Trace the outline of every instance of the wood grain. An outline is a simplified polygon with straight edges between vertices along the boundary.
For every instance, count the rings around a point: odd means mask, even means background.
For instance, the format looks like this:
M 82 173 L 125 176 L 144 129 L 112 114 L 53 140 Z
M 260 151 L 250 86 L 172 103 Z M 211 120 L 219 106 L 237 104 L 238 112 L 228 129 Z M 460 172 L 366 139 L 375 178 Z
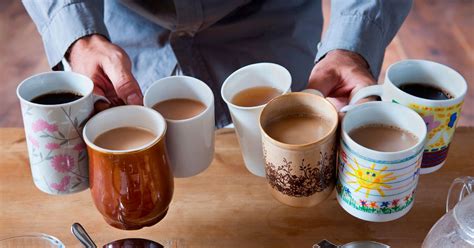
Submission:
M 81 247 L 68 230 L 73 222 L 81 222 L 96 241 L 100 244 L 127 237 L 141 237 L 161 241 L 171 240 L 187 247 L 308 247 L 324 238 L 340 244 L 356 240 L 375 240 L 397 247 L 420 247 L 421 243 L 432 225 L 443 215 L 446 195 L 450 184 L 454 178 L 465 175 L 474 175 L 471 155 L 474 144 L 474 128 L 458 128 L 446 165 L 436 173 L 421 176 L 413 209 L 405 216 L 395 221 L 384 223 L 370 223 L 355 218 L 346 213 L 338 204 L 334 193 L 320 205 L 310 208 L 294 208 L 283 205 L 272 198 L 268 190 L 264 179 L 252 175 L 245 168 L 234 132 L 219 132 L 216 136 L 216 149 L 215 158 L 209 169 L 197 176 L 175 180 L 175 194 L 168 214 L 164 220 L 152 227 L 136 231 L 123 231 L 108 226 L 93 205 L 89 191 L 65 196 L 51 196 L 41 192 L 33 185 L 30 173 L 23 130 L 19 128 L 1 128 L 0 133 L 0 222 L 1 238 L 31 232 L 42 232 L 56 236 L 69 247 Z
M 387 48 L 381 74 L 379 78 L 379 82 L 383 81 L 383 77 L 387 66 L 401 59 L 413 58 L 433 60 L 450 66 L 459 71 L 466 79 L 469 85 L 469 91 L 466 97 L 459 125 L 464 126 L 474 126 L 474 45 L 474 1 L 470 0 L 416 0 L 411 11 L 396 37 Z M 1 0 L 0 5 L 0 63 L 2 82 L 0 89 L 0 127 L 21 127 L 22 123 L 18 101 L 15 92 L 16 86 L 25 78 L 36 73 L 49 70 L 46 60 L 41 40 L 35 26 L 27 14 L 20 1 L 14 0 Z M 330 0 L 323 0 L 323 10 L 325 18 L 324 26 L 327 27 L 329 20 Z

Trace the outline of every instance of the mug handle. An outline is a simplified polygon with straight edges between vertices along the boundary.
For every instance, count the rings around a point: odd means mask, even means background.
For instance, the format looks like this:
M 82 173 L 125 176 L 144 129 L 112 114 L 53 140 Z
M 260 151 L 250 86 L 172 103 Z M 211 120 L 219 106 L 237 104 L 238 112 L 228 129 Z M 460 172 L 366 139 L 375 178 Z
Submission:
M 323 97 L 325 96 L 319 91 L 315 89 L 311 89 L 310 88 L 300 91 L 302 92 L 309 93 L 315 95 L 317 95 Z
M 108 104 L 112 104 L 111 103 L 106 97 L 99 95 L 93 94 L 92 96 L 93 102 L 94 104 L 99 101 L 104 101 L 108 103 Z
M 466 196 L 472 193 L 473 193 L 474 183 L 474 177 L 466 176 L 462 177 L 460 177 L 455 179 L 451 185 L 449 189 L 446 204 L 446 212 L 447 212 L 451 209 Z M 453 199 L 457 199 L 455 201 L 451 201 L 451 197 L 454 193 L 453 192 L 455 187 L 458 187 L 456 186 L 461 186 L 461 188 L 458 196 Z
M 377 96 L 382 97 L 383 91 L 383 86 L 378 84 L 376 85 L 369 86 L 361 89 L 352 97 L 348 105 L 341 108 L 340 112 L 344 112 L 343 113 L 347 112 L 351 110 L 356 107 L 355 103 L 364 98 L 371 96 Z

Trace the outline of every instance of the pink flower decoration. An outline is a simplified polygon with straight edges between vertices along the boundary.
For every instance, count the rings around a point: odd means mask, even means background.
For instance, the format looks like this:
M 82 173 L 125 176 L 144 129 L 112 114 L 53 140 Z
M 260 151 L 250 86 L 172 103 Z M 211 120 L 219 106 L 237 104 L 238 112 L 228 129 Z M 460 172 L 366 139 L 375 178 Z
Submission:
M 65 191 L 67 186 L 69 185 L 70 181 L 70 176 L 66 176 L 62 178 L 62 180 L 58 183 L 52 183 L 50 186 L 54 189 L 55 189 L 61 192 Z
M 73 149 L 74 150 L 79 152 L 85 149 L 85 144 L 81 142 L 81 143 L 76 144 Z
M 53 124 L 49 124 L 49 123 L 42 119 L 38 119 L 32 124 L 32 128 L 33 132 L 45 131 L 46 130 L 50 132 L 54 132 L 58 130 L 58 129 L 57 125 Z
M 442 123 L 439 121 L 435 120 L 434 116 L 432 115 L 428 115 L 430 116 L 424 116 L 423 119 L 427 127 L 428 134 L 431 130 L 432 130 L 439 126 Z
M 39 148 L 39 144 L 38 140 L 34 138 L 30 133 L 28 136 L 28 139 L 33 146 L 37 148 Z
M 58 143 L 48 143 L 45 145 L 46 149 L 53 151 L 51 150 L 55 150 L 61 147 L 60 146 Z
M 71 156 L 67 155 L 57 155 L 53 157 L 51 161 L 51 165 L 55 168 L 55 170 L 61 173 L 67 172 L 71 170 L 74 166 L 74 160 Z
M 36 120 L 32 125 L 32 129 L 34 133 L 35 132 L 43 131 L 49 127 L 50 125 L 46 121 L 42 119 L 40 119 Z

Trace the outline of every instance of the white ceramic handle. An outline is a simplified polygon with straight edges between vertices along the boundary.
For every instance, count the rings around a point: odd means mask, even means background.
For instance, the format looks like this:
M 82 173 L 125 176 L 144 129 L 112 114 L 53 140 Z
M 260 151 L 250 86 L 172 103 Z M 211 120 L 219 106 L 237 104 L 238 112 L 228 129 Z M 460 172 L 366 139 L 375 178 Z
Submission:
M 306 89 L 301 92 L 303 92 L 312 94 L 317 95 L 323 97 L 325 96 L 319 91 L 315 89 Z
M 106 97 L 94 94 L 93 95 L 93 102 L 96 103 L 98 101 L 104 101 L 108 103 L 108 104 L 112 104 L 111 103 Z
M 383 91 L 383 86 L 381 85 L 373 85 L 361 89 L 352 97 L 348 105 L 342 108 L 341 108 L 340 112 L 347 112 L 354 108 L 356 106 L 355 103 L 364 98 L 371 96 L 377 96 L 382 97 Z

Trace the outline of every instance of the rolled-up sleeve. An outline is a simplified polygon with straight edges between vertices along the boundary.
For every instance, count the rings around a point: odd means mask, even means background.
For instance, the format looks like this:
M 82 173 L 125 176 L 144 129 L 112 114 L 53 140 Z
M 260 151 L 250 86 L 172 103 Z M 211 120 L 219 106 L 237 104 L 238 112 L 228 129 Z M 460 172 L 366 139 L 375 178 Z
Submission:
M 88 0 L 82 1 L 72 0 L 68 1 L 64 0 L 22 0 L 27 11 L 35 23 L 42 38 L 49 65 L 53 68 L 60 63 L 71 44 L 79 38 L 92 34 L 100 34 L 108 38 L 108 33 L 105 25 L 103 15 L 104 3 L 100 0 Z
M 412 0 L 366 0 L 362 1 L 354 0 L 333 0 L 331 3 L 331 11 L 329 27 L 323 38 L 319 46 L 316 61 L 318 61 L 331 50 L 342 49 L 352 51 L 361 55 L 368 62 L 372 74 L 376 79 L 380 71 L 384 56 L 385 49 L 393 38 L 408 14 L 412 4 Z

